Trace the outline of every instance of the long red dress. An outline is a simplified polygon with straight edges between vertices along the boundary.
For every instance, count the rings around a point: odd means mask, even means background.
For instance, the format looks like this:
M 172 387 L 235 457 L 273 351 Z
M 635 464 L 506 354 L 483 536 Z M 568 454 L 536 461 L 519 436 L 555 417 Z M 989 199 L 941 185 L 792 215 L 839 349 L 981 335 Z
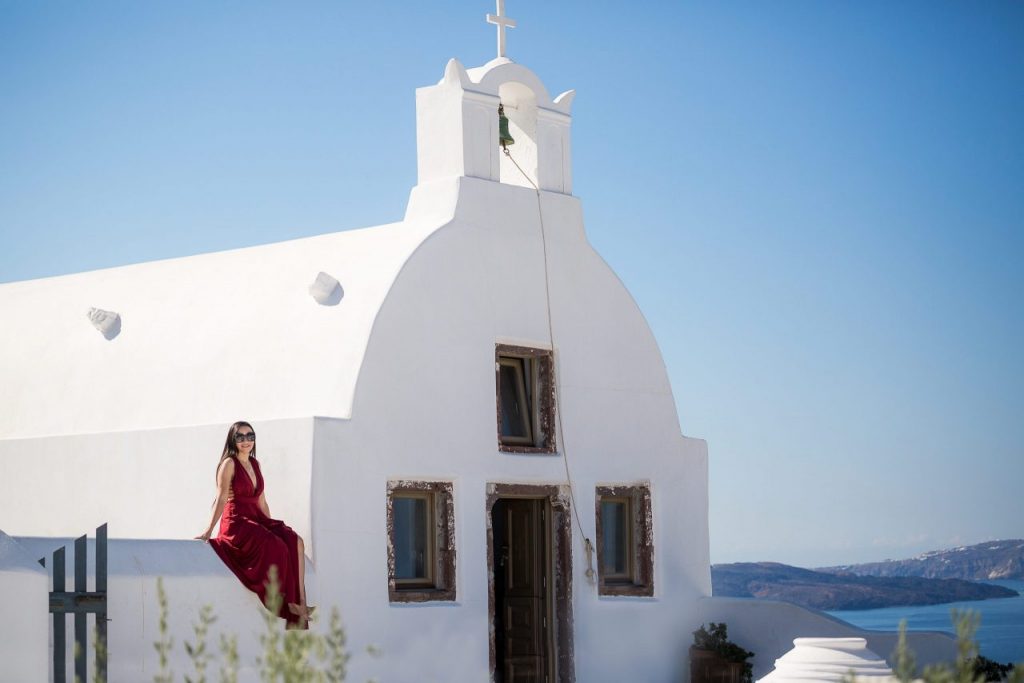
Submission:
M 218 538 L 210 538 L 210 544 L 221 559 L 248 589 L 254 592 L 266 603 L 266 586 L 271 566 L 276 566 L 280 594 L 282 600 L 278 615 L 294 625 L 299 618 L 288 609 L 288 603 L 300 604 L 297 534 L 282 521 L 273 519 L 264 514 L 257 503 L 264 490 L 264 481 L 258 461 L 253 456 L 248 459 L 256 476 L 256 484 L 236 459 L 231 485 L 232 494 L 222 513 Z

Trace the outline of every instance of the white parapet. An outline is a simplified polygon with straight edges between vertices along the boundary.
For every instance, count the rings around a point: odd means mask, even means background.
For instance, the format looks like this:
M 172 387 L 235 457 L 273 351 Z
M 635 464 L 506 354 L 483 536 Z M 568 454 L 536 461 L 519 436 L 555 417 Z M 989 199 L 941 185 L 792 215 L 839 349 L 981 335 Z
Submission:
M 0 594 L 2 601 L 0 624 L 0 649 L 3 664 L 0 668 L 0 682 L 46 681 L 48 674 L 48 647 L 47 643 L 49 594 L 48 574 L 21 544 L 0 530 Z
M 238 637 L 239 681 L 258 681 L 262 651 L 260 635 L 265 632 L 264 611 L 257 595 L 247 590 L 207 544 L 198 540 L 170 540 L 110 539 L 108 546 L 108 676 L 110 681 L 151 681 L 158 670 L 158 656 L 153 644 L 162 638 L 157 583 L 161 580 L 168 601 L 167 634 L 173 641 L 168 664 L 180 681 L 183 674 L 195 677 L 194 665 L 185 648 L 187 642 L 197 646 L 194 628 L 204 604 L 210 606 L 217 621 L 208 636 L 207 649 L 213 656 L 212 671 L 216 671 L 222 661 L 219 645 L 221 635 Z M 0 589 L 4 598 L 0 622 L 0 683 L 47 681 L 49 664 L 47 572 L 32 574 L 39 587 L 19 592 L 8 588 L 8 568 L 0 564 Z M 25 559 L 47 556 L 54 550 L 71 542 L 68 538 L 17 538 Z M 324 630 L 332 605 L 322 603 L 314 566 L 307 560 L 306 587 L 311 603 L 323 606 L 323 620 L 313 628 Z M 27 675 L 12 674 L 11 664 L 40 661 L 38 672 Z M 93 617 L 87 618 L 88 665 L 91 669 L 95 651 Z M 91 585 L 95 570 L 95 541 L 90 538 L 87 544 L 87 571 Z M 73 629 L 68 618 L 66 664 L 68 673 L 72 672 Z

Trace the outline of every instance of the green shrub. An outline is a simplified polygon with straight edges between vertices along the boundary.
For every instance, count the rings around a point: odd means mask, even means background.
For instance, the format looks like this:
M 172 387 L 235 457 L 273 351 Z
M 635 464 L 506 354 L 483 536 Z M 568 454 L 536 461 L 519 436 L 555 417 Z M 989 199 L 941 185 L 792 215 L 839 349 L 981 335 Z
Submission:
M 261 680 L 270 683 L 341 683 L 345 681 L 350 654 L 346 650 L 346 637 L 337 608 L 331 608 L 328 629 L 324 635 L 311 630 L 286 630 L 277 615 L 281 597 L 278 586 L 276 568 L 272 568 L 267 586 L 266 609 L 263 614 L 264 631 L 260 638 L 263 649 L 256 662 L 260 672 Z M 185 649 L 192 661 L 194 674 L 185 676 L 186 683 L 207 683 L 207 669 L 214 663 L 215 655 L 206 647 L 210 627 L 216 620 L 212 607 L 207 604 L 200 609 L 198 622 L 192 625 L 196 640 L 185 643 Z M 153 645 L 159 656 L 159 669 L 154 678 L 154 683 L 174 683 L 174 674 L 169 665 L 169 657 L 174 645 L 168 626 L 168 602 L 162 579 L 157 579 L 157 591 L 159 610 L 159 638 Z M 237 635 L 220 634 L 220 660 L 219 673 L 220 683 L 237 683 L 239 664 Z M 367 648 L 373 654 L 377 653 L 374 648 Z
M 954 609 L 950 613 L 956 631 L 957 657 L 952 664 L 946 663 L 928 666 L 919 676 L 926 683 L 982 683 L 1007 680 L 1011 683 L 1024 683 L 1024 664 L 1004 665 L 991 661 L 979 654 L 975 635 L 980 622 L 980 616 L 972 610 L 961 611 Z M 900 622 L 897 646 L 893 654 L 895 676 L 902 683 L 911 683 L 917 680 L 915 657 L 906 640 L 906 620 Z M 844 683 L 855 683 L 856 679 L 851 676 L 844 678 Z
M 727 624 L 711 622 L 707 630 L 703 625 L 697 630 L 693 632 L 694 642 L 693 648 L 715 652 L 720 658 L 726 661 L 743 664 L 742 679 L 744 683 L 752 683 L 752 665 L 748 660 L 754 656 L 753 652 L 745 650 L 728 639 Z

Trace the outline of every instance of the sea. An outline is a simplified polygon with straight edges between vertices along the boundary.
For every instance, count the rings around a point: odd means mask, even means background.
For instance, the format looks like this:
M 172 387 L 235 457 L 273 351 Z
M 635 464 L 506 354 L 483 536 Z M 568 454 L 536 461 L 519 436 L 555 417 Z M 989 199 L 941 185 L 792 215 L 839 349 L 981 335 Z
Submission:
M 950 614 L 952 609 L 973 610 L 980 614 L 981 620 L 976 637 L 981 655 L 1000 663 L 1011 663 L 1024 662 L 1024 581 L 1014 580 L 996 580 L 986 582 L 1003 586 L 1019 592 L 1015 597 L 911 607 L 894 607 L 865 610 L 849 610 L 828 612 L 834 616 L 864 629 L 879 630 L 897 630 L 901 620 L 906 619 L 908 631 L 941 631 L 955 633 Z

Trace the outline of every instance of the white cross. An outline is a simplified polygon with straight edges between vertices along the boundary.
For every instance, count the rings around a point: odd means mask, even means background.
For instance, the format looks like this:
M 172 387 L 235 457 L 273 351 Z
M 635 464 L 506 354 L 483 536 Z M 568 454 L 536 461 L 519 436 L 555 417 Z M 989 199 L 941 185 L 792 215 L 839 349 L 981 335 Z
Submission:
M 498 51 L 498 57 L 506 57 L 506 39 L 505 28 L 515 28 L 517 23 L 513 20 L 508 18 L 504 13 L 504 0 L 497 0 L 497 15 L 487 14 L 486 19 L 488 23 L 497 25 L 498 29 L 497 43 Z

